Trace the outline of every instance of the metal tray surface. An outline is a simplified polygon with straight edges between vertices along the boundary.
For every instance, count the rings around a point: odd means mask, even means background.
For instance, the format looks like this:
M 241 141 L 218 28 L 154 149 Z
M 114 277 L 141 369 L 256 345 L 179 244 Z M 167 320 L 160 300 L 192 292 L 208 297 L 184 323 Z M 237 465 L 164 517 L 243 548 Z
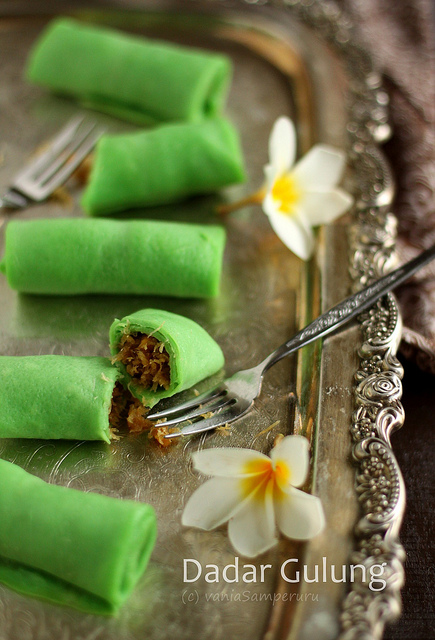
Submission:
M 0 586 L 0 638 L 5 640 L 44 639 L 104 640 L 260 638 L 336 638 L 353 623 L 353 585 L 331 582 L 288 584 L 279 571 L 289 557 L 306 564 L 346 565 L 355 549 L 354 528 L 360 516 L 354 469 L 349 462 L 358 352 L 363 342 L 360 328 L 354 326 L 321 344 L 310 345 L 299 355 L 282 361 L 267 374 L 261 396 L 251 412 L 232 426 L 230 436 L 220 432 L 181 441 L 165 450 L 146 436 L 125 437 L 113 444 L 74 442 L 0 440 L 0 456 L 53 483 L 146 502 L 155 506 L 159 528 L 158 539 L 148 570 L 117 618 L 105 619 L 22 597 Z M 352 121 L 346 101 L 361 79 L 349 76 L 349 71 L 304 5 L 254 7 L 242 2 L 179 3 L 169 2 L 130 3 L 130 11 L 108 8 L 69 9 L 80 18 L 168 40 L 228 53 L 234 64 L 234 76 L 226 113 L 240 131 L 249 176 L 247 185 L 232 187 L 215 197 L 199 198 L 180 205 L 128 213 L 124 215 L 216 224 L 213 207 L 220 199 L 234 200 L 261 185 L 270 129 L 277 116 L 287 114 L 297 122 L 300 155 L 318 141 L 348 149 L 352 160 L 345 186 L 374 209 L 390 187 L 384 173 L 379 178 L 379 153 L 365 147 L 386 126 L 382 117 L 373 125 L 360 119 L 354 132 L 371 131 L 367 140 L 352 141 Z M 304 265 L 283 246 L 258 208 L 252 207 L 228 217 L 225 223 L 228 233 L 221 296 L 209 301 L 123 296 L 44 297 L 17 295 L 0 278 L 0 353 L 4 355 L 58 354 L 77 355 L 108 355 L 108 329 L 113 319 L 145 307 L 157 307 L 186 315 L 201 323 L 220 344 L 225 354 L 227 374 L 255 364 L 304 324 L 375 274 L 361 248 L 361 230 L 368 229 L 361 206 L 358 214 L 319 232 L 319 250 L 311 262 Z M 268 453 L 278 432 L 307 434 L 312 444 L 312 488 L 323 500 L 328 523 L 324 533 L 307 545 L 282 539 L 277 547 L 249 564 L 271 566 L 256 583 L 207 583 L 203 577 L 193 585 L 183 581 L 183 558 L 223 567 L 236 561 L 224 527 L 209 533 L 180 527 L 183 504 L 202 480 L 191 470 L 190 454 L 201 447 L 251 447 Z M 5 14 L 0 21 L 1 81 L 2 93 L 0 189 L 4 189 L 35 148 L 52 135 L 78 108 L 72 101 L 55 97 L 21 79 L 29 48 L 57 6 L 35 2 L 34 10 Z M 78 187 L 71 184 L 72 203 L 47 202 L 13 215 L 23 218 L 81 216 Z M 379 273 L 389 262 L 381 259 L 385 243 L 392 252 L 394 225 L 389 215 L 375 224 Z M 135 128 L 114 119 L 92 113 L 113 132 Z M 381 634 L 384 620 L 376 608 L 373 624 L 363 618 L 363 624 Z M 358 586 L 360 598 L 371 597 L 366 585 Z M 373 174 L 378 176 L 377 201 L 373 200 Z M 394 359 L 394 347 L 389 342 L 390 359 Z M 4 235 L 0 227 L 0 256 Z M 333 22 L 322 13 L 325 25 Z

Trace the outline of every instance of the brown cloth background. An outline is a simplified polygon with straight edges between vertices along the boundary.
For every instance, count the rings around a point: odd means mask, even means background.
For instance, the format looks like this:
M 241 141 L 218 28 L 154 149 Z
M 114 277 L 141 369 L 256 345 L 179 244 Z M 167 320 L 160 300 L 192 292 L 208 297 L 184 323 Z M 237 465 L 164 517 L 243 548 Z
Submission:
M 371 53 L 378 67 L 384 75 L 386 89 L 390 97 L 390 113 L 393 135 L 384 148 L 396 178 L 397 190 L 393 210 L 399 221 L 398 253 L 401 262 L 412 258 L 420 251 L 435 243 L 435 64 L 434 23 L 435 3 L 431 0 L 342 0 L 341 5 L 352 17 L 361 39 Z M 414 360 L 423 369 L 435 374 L 435 263 L 432 264 L 399 289 L 397 294 L 404 322 L 403 340 L 400 349 L 405 356 Z

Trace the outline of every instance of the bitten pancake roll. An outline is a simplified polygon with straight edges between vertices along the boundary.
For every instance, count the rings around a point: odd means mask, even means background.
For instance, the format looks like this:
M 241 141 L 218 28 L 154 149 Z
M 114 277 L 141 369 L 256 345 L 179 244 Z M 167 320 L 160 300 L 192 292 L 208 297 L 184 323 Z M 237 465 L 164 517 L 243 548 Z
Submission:
M 129 315 L 120 320 L 115 320 L 110 329 L 110 348 L 114 357 L 112 361 L 120 369 L 120 381 L 144 406 L 153 407 L 160 399 L 169 397 L 218 372 L 224 366 L 224 358 L 221 348 L 200 325 L 188 318 L 162 310 L 146 309 Z
M 27 438 L 111 441 L 110 416 L 113 394 L 119 374 L 112 365 L 109 358 L 99 357 L 82 357 L 55 355 L 40 355 L 38 356 L 0 356 L 0 438 Z

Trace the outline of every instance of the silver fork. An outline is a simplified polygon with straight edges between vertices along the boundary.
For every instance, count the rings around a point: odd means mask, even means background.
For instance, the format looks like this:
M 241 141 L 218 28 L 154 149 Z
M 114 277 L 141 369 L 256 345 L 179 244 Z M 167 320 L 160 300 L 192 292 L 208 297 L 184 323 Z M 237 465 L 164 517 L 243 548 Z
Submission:
M 17 174 L 11 186 L 1 200 L 1 206 L 16 209 L 22 209 L 32 202 L 40 202 L 44 200 L 66 181 L 89 153 L 104 132 L 103 128 L 99 127 L 93 122 L 84 122 L 84 116 L 79 115 L 72 118 L 51 142 L 47 150 L 40 155 Z
M 147 419 L 158 422 L 164 420 L 162 426 L 166 427 L 188 421 L 188 423 L 178 431 L 165 435 L 165 439 L 201 433 L 232 422 L 247 413 L 260 393 L 264 374 L 277 362 L 306 345 L 329 334 L 356 317 L 369 307 L 377 300 L 410 277 L 418 270 L 435 258 L 435 245 L 415 258 L 356 293 L 347 298 L 316 319 L 268 356 L 258 365 L 250 369 L 240 371 L 213 388 L 189 401 L 168 408 L 162 411 L 153 411 L 147 415 Z M 209 412 L 213 412 L 210 417 L 200 418 Z

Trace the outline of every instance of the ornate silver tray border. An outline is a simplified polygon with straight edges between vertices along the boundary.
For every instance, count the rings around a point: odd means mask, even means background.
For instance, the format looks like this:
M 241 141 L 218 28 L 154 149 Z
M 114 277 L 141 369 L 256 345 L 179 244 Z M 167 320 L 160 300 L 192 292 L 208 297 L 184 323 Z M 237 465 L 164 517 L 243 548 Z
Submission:
M 364 564 L 368 570 L 373 565 L 384 564 L 385 589 L 377 592 L 369 589 L 368 583 L 353 582 L 342 606 L 340 640 L 381 638 L 386 623 L 399 617 L 401 609 L 400 590 L 404 581 L 404 551 L 398 538 L 405 505 L 405 488 L 401 473 L 390 443 L 390 434 L 404 424 L 404 414 L 401 399 L 403 370 L 396 354 L 401 335 L 401 320 L 395 296 L 389 295 L 361 318 L 362 336 L 359 368 L 355 375 L 354 398 L 355 407 L 350 428 L 353 443 L 352 452 L 357 469 L 356 484 L 362 515 L 355 528 L 355 549 L 349 559 L 349 564 Z M 320 0 L 285 0 L 277 3 L 257 0 L 257 4 L 277 4 L 286 6 L 337 50 L 351 78 L 348 100 L 348 131 L 353 169 L 358 177 L 356 215 L 351 229 L 350 250 L 350 269 L 354 290 L 359 289 L 388 271 L 394 258 L 396 231 L 396 220 L 389 210 L 394 196 L 394 186 L 389 166 L 378 145 L 388 139 L 391 132 L 388 123 L 388 96 L 382 88 L 382 80 L 367 52 L 355 43 L 353 26 L 349 17 L 334 3 Z

